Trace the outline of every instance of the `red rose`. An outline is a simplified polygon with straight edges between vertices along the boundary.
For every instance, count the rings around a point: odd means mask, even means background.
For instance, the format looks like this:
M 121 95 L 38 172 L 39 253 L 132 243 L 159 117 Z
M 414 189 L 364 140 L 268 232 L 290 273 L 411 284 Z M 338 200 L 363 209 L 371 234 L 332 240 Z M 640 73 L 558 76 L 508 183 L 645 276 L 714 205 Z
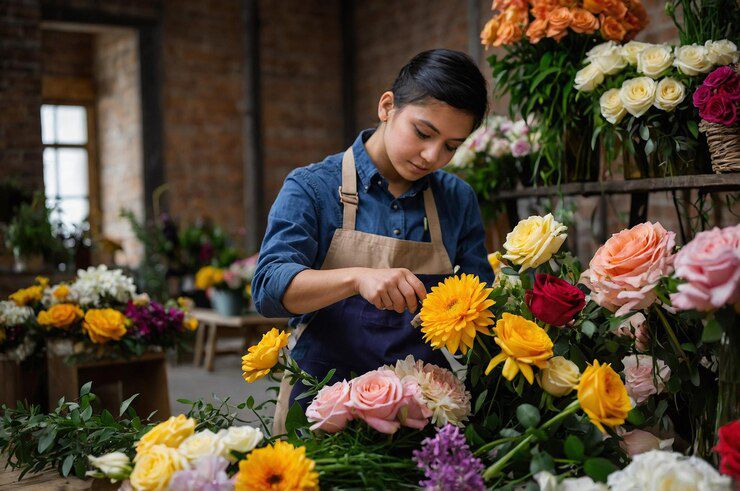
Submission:
M 735 480 L 740 480 L 740 420 L 736 420 L 721 427 L 718 432 L 719 438 L 719 442 L 713 450 L 720 454 L 720 471 Z
M 700 112 L 700 116 L 704 119 L 711 122 L 727 126 L 731 126 L 736 120 L 736 115 L 737 109 L 734 101 L 720 93 L 718 93 L 709 98 L 704 108 Z
M 729 80 L 735 76 L 734 70 L 728 66 L 723 66 L 716 69 L 706 77 L 702 84 L 710 88 L 717 88 L 721 86 Z
M 534 289 L 526 291 L 525 298 L 527 305 L 532 313 L 536 318 L 553 326 L 563 326 L 574 318 L 585 306 L 585 295 L 581 290 L 567 282 L 554 276 L 546 274 L 536 274 Z
M 702 111 L 706 105 L 707 102 L 712 95 L 711 90 L 707 86 L 703 85 L 697 88 L 693 95 L 693 103 L 695 107 Z

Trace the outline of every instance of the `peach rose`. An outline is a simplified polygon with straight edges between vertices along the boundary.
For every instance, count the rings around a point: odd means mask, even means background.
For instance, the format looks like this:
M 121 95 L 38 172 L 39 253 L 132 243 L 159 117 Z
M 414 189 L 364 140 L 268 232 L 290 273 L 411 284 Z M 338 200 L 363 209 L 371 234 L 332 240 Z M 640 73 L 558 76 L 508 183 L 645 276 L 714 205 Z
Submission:
M 616 311 L 615 315 L 620 316 L 632 311 L 645 309 L 657 299 L 654 289 L 662 277 L 671 273 L 673 260 L 672 250 L 675 244 L 675 233 L 666 231 L 661 224 L 647 222 L 615 234 L 597 250 L 589 265 L 589 269 L 583 272 L 580 279 L 591 291 L 591 298 L 599 305 L 612 311 Z
M 663 393 L 666 384 L 670 378 L 671 372 L 670 368 L 662 360 L 656 359 L 648 355 L 631 355 L 621 360 L 624 366 L 625 384 L 629 396 L 639 405 L 646 401 L 651 395 Z
M 583 8 L 587 10 L 593 14 L 599 14 L 606 9 L 606 0 L 583 0 Z
M 495 41 L 499 27 L 500 21 L 498 16 L 494 16 L 486 23 L 483 29 L 480 34 L 481 44 L 485 46 L 491 46 Z
M 399 429 L 400 425 L 396 420 L 399 410 L 403 404 L 403 385 L 394 372 L 388 369 L 378 369 L 364 374 L 352 380 L 349 401 L 345 404 L 350 410 L 353 416 L 364 421 L 371 427 L 382 433 L 393 434 Z
M 531 7 L 530 11 L 533 16 L 537 19 L 546 19 L 551 11 L 559 6 L 557 0 L 535 0 L 531 2 Z
M 561 7 L 551 11 L 547 17 L 548 23 L 547 31 L 546 33 L 548 37 L 558 40 L 565 36 L 566 31 L 571 24 L 573 19 L 571 12 L 567 7 Z
M 546 35 L 548 24 L 548 20 L 545 18 L 537 18 L 530 24 L 526 32 L 526 36 L 532 44 L 536 44 Z
M 571 29 L 578 33 L 593 34 L 599 27 L 599 23 L 597 18 L 593 14 L 582 8 L 575 8 L 571 10 L 572 18 Z
M 672 450 L 673 438 L 662 440 L 653 434 L 643 430 L 635 429 L 631 431 L 625 432 L 623 428 L 619 427 L 616 433 L 624 439 L 618 445 L 631 457 L 652 450 Z
M 628 11 L 627 7 L 624 1 L 620 0 L 605 0 L 604 4 L 605 8 L 604 7 L 605 14 L 620 20 L 623 19 Z
M 403 393 L 403 406 L 399 409 L 398 418 L 403 426 L 418 429 L 424 428 L 428 424 L 429 418 L 434 414 L 427 405 L 421 388 L 416 378 L 412 375 L 408 375 L 402 379 Z
M 497 32 L 497 36 L 492 45 L 496 47 L 503 45 L 508 45 L 520 40 L 523 34 L 522 28 L 519 24 L 509 21 L 504 20 L 499 27 Z
M 601 26 L 600 30 L 603 37 L 608 40 L 621 41 L 625 37 L 626 31 L 619 20 L 614 17 L 608 16 L 601 15 Z
M 328 433 L 335 433 L 343 429 L 346 425 L 348 421 L 353 419 L 348 408 L 344 405 L 349 401 L 350 384 L 345 380 L 323 388 L 317 394 L 307 409 L 306 414 L 308 421 L 315 423 L 309 428 L 313 431 L 318 430 L 322 430 Z

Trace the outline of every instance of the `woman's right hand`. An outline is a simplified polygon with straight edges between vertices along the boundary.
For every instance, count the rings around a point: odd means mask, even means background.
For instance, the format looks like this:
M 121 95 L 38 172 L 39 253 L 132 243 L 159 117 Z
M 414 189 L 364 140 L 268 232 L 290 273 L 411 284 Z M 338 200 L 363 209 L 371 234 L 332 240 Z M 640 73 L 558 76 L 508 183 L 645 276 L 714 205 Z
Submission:
M 412 314 L 416 311 L 419 301 L 424 299 L 426 295 L 426 289 L 423 283 L 410 271 L 404 268 L 389 268 L 385 269 L 363 268 L 355 268 L 355 292 L 360 295 L 380 310 L 394 310 L 399 313 L 408 309 Z

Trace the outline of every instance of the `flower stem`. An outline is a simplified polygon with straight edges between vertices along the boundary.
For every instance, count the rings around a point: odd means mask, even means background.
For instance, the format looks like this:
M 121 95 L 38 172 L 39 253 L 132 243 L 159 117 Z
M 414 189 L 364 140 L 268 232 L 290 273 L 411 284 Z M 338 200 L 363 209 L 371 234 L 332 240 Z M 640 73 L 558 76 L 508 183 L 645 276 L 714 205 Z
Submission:
M 687 356 L 681 347 L 676 335 L 673 329 L 661 311 L 660 307 L 655 306 L 654 310 L 660 318 L 668 334 L 672 344 L 677 353 L 682 359 L 688 363 L 688 358 Z

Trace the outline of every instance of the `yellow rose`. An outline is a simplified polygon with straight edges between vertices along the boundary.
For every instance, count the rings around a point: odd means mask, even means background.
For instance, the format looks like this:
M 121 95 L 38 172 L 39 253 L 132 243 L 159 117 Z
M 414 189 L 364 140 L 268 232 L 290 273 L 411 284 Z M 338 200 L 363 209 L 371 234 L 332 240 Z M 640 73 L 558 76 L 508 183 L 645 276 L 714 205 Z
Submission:
M 177 471 L 188 468 L 187 460 L 175 449 L 161 444 L 152 446 L 143 455 L 137 455 L 137 460 L 133 470 L 130 476 L 130 482 L 133 488 L 138 491 L 158 491 L 167 489 L 171 477 Z
M 144 453 L 151 447 L 155 445 L 164 445 L 168 447 L 177 448 L 179 444 L 194 433 L 196 422 L 193 418 L 187 418 L 185 415 L 181 414 L 176 417 L 174 415 L 167 420 L 157 425 L 144 435 L 137 444 L 136 450 L 138 459 L 140 454 Z
M 534 268 L 548 261 L 559 249 L 566 238 L 566 226 L 556 221 L 551 213 L 543 217 L 537 216 L 532 216 L 519 222 L 513 230 L 507 235 L 504 247 L 508 253 L 502 256 L 513 263 L 521 266 L 520 273 L 530 268 Z
M 641 51 L 653 45 L 647 43 L 636 41 L 631 41 L 622 46 L 622 55 L 627 62 L 632 65 L 637 65 L 637 57 Z
M 652 78 L 657 78 L 659 75 L 672 66 L 674 59 L 671 46 L 661 45 L 655 45 L 642 50 L 637 57 L 637 71 Z
M 603 93 L 599 101 L 602 116 L 609 122 L 613 124 L 618 124 L 626 114 L 626 110 L 621 100 L 619 93 L 620 93 L 619 89 L 614 88 Z
M 53 295 L 57 300 L 62 301 L 66 300 L 69 295 L 70 291 L 68 286 L 64 284 L 61 284 L 55 287 L 53 291 Z
M 277 364 L 279 355 L 281 349 L 287 346 L 289 333 L 273 328 L 263 336 L 258 344 L 250 347 L 247 354 L 242 357 L 242 363 L 243 377 L 249 384 L 267 375 L 273 367 Z
M 42 297 L 43 293 L 43 286 L 37 285 L 22 289 L 15 292 L 9 296 L 9 299 L 15 302 L 17 306 L 23 306 L 40 301 Z
M 648 77 L 638 77 L 623 82 L 619 95 L 623 105 L 630 114 L 636 117 L 642 116 L 652 105 L 655 99 L 656 85 L 655 81 Z
M 557 356 L 548 360 L 547 365 L 540 372 L 537 377 L 538 382 L 544 391 L 556 397 L 561 397 L 566 395 L 575 389 L 580 377 L 580 373 L 578 368 L 572 361 L 568 360 L 562 356 Z
M 88 310 L 85 316 L 83 324 L 83 329 L 94 343 L 103 344 L 112 340 L 119 340 L 126 332 L 129 321 L 121 312 L 108 308 L 106 309 L 94 309 Z
M 660 109 L 668 112 L 672 111 L 685 99 L 686 95 L 685 86 L 677 80 L 669 77 L 666 77 L 659 82 L 656 89 L 656 98 L 655 96 L 654 106 Z
M 38 276 L 34 279 L 38 286 L 39 286 L 43 289 L 44 289 L 48 286 L 49 282 L 49 278 L 42 276 Z
M 503 350 L 490 361 L 485 373 L 487 375 L 500 363 L 504 361 L 503 376 L 511 382 L 520 370 L 528 382 L 532 384 L 534 380 L 534 376 L 531 364 L 543 369 L 547 366 L 547 360 L 553 356 L 553 344 L 547 333 L 534 322 L 517 315 L 503 313 L 501 318 L 497 322 L 494 329 L 495 341 Z
M 632 406 L 625 386 L 617 373 L 613 370 L 609 364 L 599 364 L 598 360 L 594 360 L 594 364 L 588 366 L 582 375 L 577 388 L 577 396 L 580 405 L 593 424 L 605 433 L 604 425 L 612 427 L 623 424 Z
M 725 39 L 717 41 L 706 41 L 705 46 L 707 50 L 709 61 L 714 65 L 727 65 L 735 63 L 738 61 L 738 53 L 737 46 L 732 41 Z
M 196 273 L 195 282 L 196 289 L 205 290 L 219 283 L 223 280 L 223 270 L 212 266 L 204 266 Z
M 190 331 L 195 331 L 198 327 L 199 324 L 197 319 L 193 317 L 187 316 L 189 317 L 186 317 L 183 323 L 186 329 Z
M 584 92 L 588 92 L 592 91 L 604 81 L 604 74 L 596 63 L 590 63 L 576 73 L 574 81 L 574 87 L 578 90 Z
M 674 64 L 681 73 L 691 76 L 695 76 L 701 73 L 706 73 L 710 71 L 713 65 L 710 59 L 709 50 L 704 46 L 694 44 L 676 47 Z
M 38 323 L 44 326 L 50 326 L 65 329 L 81 319 L 84 315 L 83 311 L 76 305 L 63 303 L 55 305 L 48 309 L 49 310 L 39 312 L 37 319 Z

